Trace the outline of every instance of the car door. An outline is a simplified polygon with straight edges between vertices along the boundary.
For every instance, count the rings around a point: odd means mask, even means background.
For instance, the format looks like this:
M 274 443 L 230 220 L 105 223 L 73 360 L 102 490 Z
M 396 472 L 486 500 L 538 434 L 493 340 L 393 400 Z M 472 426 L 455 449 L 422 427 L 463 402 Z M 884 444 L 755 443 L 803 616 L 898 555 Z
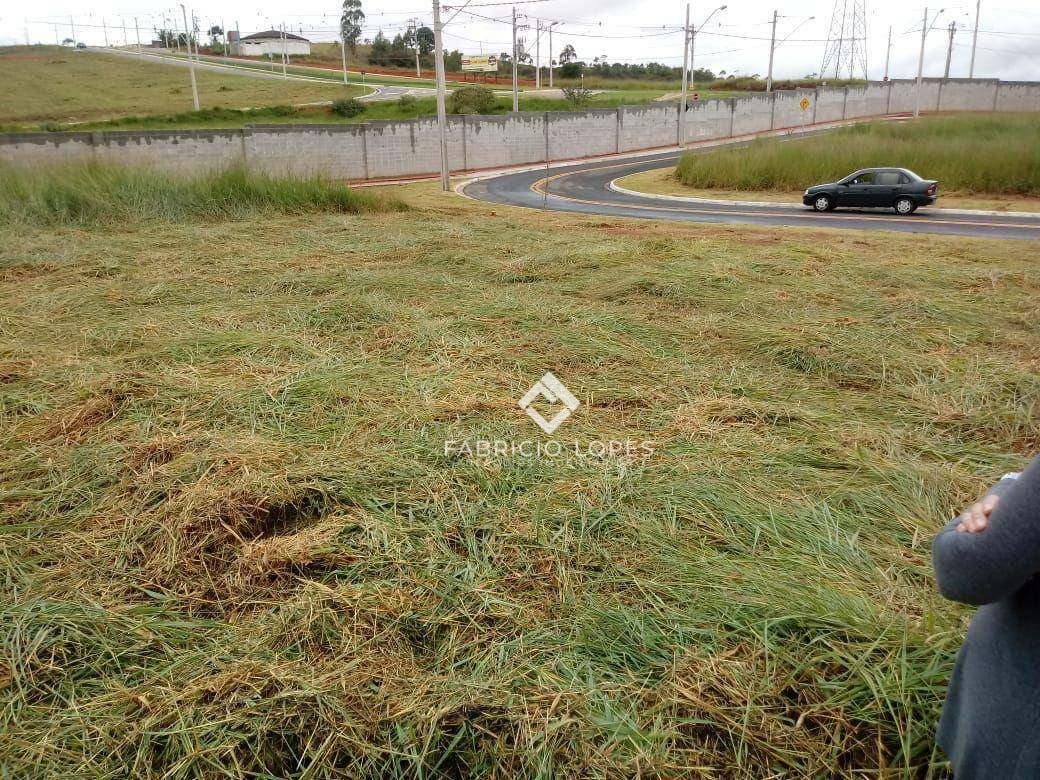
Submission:
M 888 207 L 893 204 L 899 192 L 901 174 L 897 171 L 879 171 L 874 173 L 873 184 L 869 186 L 868 201 L 862 205 L 877 207 Z
M 841 205 L 854 206 L 864 206 L 869 205 L 874 178 L 874 174 L 871 170 L 857 174 L 850 182 L 840 201 Z

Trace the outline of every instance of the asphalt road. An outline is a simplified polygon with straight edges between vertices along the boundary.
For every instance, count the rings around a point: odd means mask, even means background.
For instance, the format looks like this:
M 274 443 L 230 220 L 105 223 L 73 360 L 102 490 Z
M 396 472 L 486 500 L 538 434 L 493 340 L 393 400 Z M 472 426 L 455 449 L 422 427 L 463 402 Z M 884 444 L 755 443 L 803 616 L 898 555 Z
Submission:
M 336 84 L 340 81 L 318 75 L 312 76 L 290 73 L 283 77 L 278 63 L 272 70 L 264 70 L 254 67 L 237 66 L 216 61 L 203 55 L 196 64 L 197 69 L 240 75 L 250 77 L 315 83 Z M 375 91 L 357 98 L 362 102 L 373 102 L 395 100 L 405 94 L 411 94 L 417 97 L 435 96 L 436 92 L 434 88 L 377 84 L 370 84 L 363 85 Z M 110 48 L 93 47 L 89 50 L 99 53 L 115 54 L 138 59 L 142 58 L 188 69 L 189 65 L 187 58 L 146 51 L 139 55 L 135 51 Z M 349 72 L 352 86 L 360 86 L 360 74 Z
M 839 210 L 827 213 L 817 213 L 799 203 L 788 206 L 678 202 L 616 192 L 609 188 L 609 183 L 618 177 L 675 165 L 680 153 L 672 151 L 626 161 L 609 160 L 577 165 L 561 165 L 543 169 L 504 174 L 472 182 L 464 186 L 463 191 L 467 196 L 496 203 L 590 214 L 682 221 L 928 233 L 963 236 L 1014 239 L 1040 239 L 1040 218 L 957 214 L 934 208 L 923 208 L 908 216 L 899 216 L 889 209 Z

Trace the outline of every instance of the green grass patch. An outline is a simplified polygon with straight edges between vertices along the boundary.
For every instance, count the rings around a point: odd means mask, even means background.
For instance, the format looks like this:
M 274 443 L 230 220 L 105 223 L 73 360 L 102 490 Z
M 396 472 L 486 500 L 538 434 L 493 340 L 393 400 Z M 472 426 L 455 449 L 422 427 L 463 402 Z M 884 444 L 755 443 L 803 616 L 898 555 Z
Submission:
M 279 105 L 242 110 L 223 108 L 215 108 L 175 113 L 131 116 L 72 125 L 54 122 L 43 123 L 34 129 L 50 131 L 125 129 L 190 129 L 235 128 L 251 124 L 271 124 L 356 123 L 373 120 L 409 119 L 436 114 L 436 98 L 411 96 L 403 103 L 399 100 L 358 103 L 362 111 L 346 116 L 336 113 L 334 106 L 303 106 Z M 587 108 L 614 108 L 618 106 L 652 102 L 658 93 L 604 93 L 593 96 Z M 534 96 L 520 95 L 520 111 L 569 111 L 573 110 L 566 100 Z M 486 113 L 499 115 L 509 113 L 512 109 L 511 98 L 499 95 Z M 1 129 L 25 129 L 13 126 Z
M 403 204 L 398 201 L 356 191 L 327 179 L 264 176 L 237 169 L 190 178 L 144 169 L 90 165 L 35 170 L 10 167 L 0 168 L 0 224 L 88 226 L 106 224 L 124 224 L 146 220 L 185 221 L 234 219 L 260 214 L 295 214 L 325 212 L 355 213 L 404 209 Z
M 0 103 L 0 123 L 24 127 L 46 122 L 85 122 L 145 114 L 176 114 L 193 108 L 188 68 L 151 59 L 111 54 L 103 54 L 54 46 L 20 46 L 0 48 L 0 63 L 5 79 L 5 97 Z M 361 95 L 369 91 L 353 85 L 348 87 L 334 80 L 307 82 L 260 78 L 246 74 L 225 73 L 199 68 L 195 74 L 202 108 L 246 108 L 327 101 Z
M 690 187 L 736 190 L 797 190 L 813 184 L 833 181 L 861 168 L 880 166 L 907 167 L 925 178 L 940 180 L 940 191 L 1040 196 L 1040 125 L 1035 114 L 989 114 L 927 117 L 915 121 L 870 123 L 846 127 L 815 137 L 788 140 L 760 139 L 743 148 L 722 150 L 708 154 L 685 154 L 676 168 L 679 180 Z

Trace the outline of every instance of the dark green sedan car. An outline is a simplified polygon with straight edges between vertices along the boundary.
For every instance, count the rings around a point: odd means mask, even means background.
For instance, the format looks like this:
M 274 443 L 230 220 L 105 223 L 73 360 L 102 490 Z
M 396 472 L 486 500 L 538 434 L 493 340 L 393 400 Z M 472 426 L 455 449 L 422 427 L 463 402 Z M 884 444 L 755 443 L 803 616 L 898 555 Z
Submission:
M 871 168 L 857 171 L 836 182 L 811 186 L 804 191 L 803 204 L 819 212 L 830 211 L 838 207 L 882 207 L 893 208 L 898 215 L 911 215 L 918 207 L 935 203 L 938 181 L 924 179 L 908 169 L 898 168 Z

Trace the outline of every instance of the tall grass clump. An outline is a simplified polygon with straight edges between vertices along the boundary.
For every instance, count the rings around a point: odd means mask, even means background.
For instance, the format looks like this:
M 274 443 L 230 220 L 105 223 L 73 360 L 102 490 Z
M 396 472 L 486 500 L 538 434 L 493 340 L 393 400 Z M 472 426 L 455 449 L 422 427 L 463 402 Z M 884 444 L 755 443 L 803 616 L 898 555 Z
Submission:
M 677 165 L 677 179 L 690 187 L 747 190 L 796 190 L 815 183 L 836 180 L 859 168 L 882 166 L 907 167 L 924 177 L 939 180 L 944 191 L 1040 196 L 1040 125 L 1035 114 L 931 117 L 911 122 L 881 122 L 847 127 L 816 137 L 784 141 L 773 139 L 757 141 L 745 148 L 724 150 L 707 154 L 686 154 Z
M 220 220 L 272 214 L 299 214 L 320 212 L 359 213 L 405 209 L 404 203 L 359 192 L 323 177 L 304 178 L 255 174 L 239 167 L 191 178 L 152 170 L 88 164 L 80 167 L 38 169 L 0 168 L 0 224 L 20 224 L 53 226 L 68 225 L 85 226 L 129 223 L 152 219 L 171 221 Z

